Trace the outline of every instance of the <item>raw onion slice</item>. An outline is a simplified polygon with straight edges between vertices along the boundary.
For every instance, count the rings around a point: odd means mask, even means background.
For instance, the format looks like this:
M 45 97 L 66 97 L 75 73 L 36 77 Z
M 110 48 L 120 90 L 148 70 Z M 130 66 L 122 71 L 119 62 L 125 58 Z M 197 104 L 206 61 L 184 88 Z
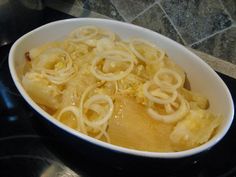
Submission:
M 61 117 L 64 113 L 69 112 L 73 113 L 76 119 L 77 123 L 77 130 L 83 132 L 81 133 L 85 133 L 86 134 L 84 122 L 80 115 L 79 108 L 75 106 L 68 106 L 64 108 L 63 108 L 58 115 L 57 118 L 60 122 L 61 118 Z
M 51 48 L 40 54 L 39 59 L 40 59 L 33 67 L 40 71 L 45 77 L 53 83 L 58 84 L 62 84 L 66 82 L 72 78 L 75 74 L 77 70 L 78 69 L 74 66 L 71 58 L 67 52 L 59 48 Z M 50 63 L 58 63 L 53 65 L 55 66 L 51 68 L 47 68 L 48 65 L 50 65 Z M 52 54 L 56 56 L 53 57 L 51 56 Z M 58 66 L 57 68 L 57 64 L 59 64 Z
M 136 57 L 130 49 L 129 50 L 128 44 L 121 42 L 116 42 L 115 45 L 119 48 L 120 48 L 125 51 L 129 53 L 131 55 L 133 59 L 135 64 L 138 64 L 138 61 Z
M 97 27 L 91 26 L 84 26 L 79 28 L 78 28 L 71 32 L 69 36 L 70 36 L 70 40 L 75 42 L 79 42 L 83 41 L 88 40 L 95 37 L 98 33 L 98 31 Z
M 175 71 L 165 68 L 161 68 L 155 75 L 153 79 L 154 83 L 164 90 L 172 92 L 180 87 L 182 83 L 182 79 L 180 75 Z M 175 82 L 174 84 L 164 80 L 163 81 L 160 77 L 163 75 L 169 75 L 175 79 L 176 80 L 176 84 Z
M 100 133 L 96 136 L 94 137 L 97 139 L 102 139 L 100 138 L 105 137 L 107 142 L 110 143 L 110 139 L 109 135 L 106 130 L 107 130 L 108 124 L 108 123 L 105 124 L 99 127 L 99 129 Z
M 102 125 L 108 121 L 112 114 L 114 107 L 112 99 L 108 96 L 104 94 L 96 94 L 98 95 L 94 95 L 87 100 L 86 101 L 84 104 L 84 108 L 91 109 L 97 113 L 97 114 L 101 114 L 100 115 L 98 120 L 89 120 L 84 114 L 84 120 L 86 124 L 93 127 L 97 127 Z M 98 102 L 102 102 L 100 101 L 107 103 L 109 107 L 107 111 L 104 114 L 104 107 L 100 106 L 97 106 L 94 110 L 94 106 L 93 105 Z
M 148 46 L 149 47 L 156 49 L 156 51 L 160 53 L 158 58 L 158 56 L 157 55 L 156 60 L 157 61 L 159 62 L 162 61 L 165 55 L 165 52 L 161 49 L 149 42 L 145 40 L 139 39 L 133 39 L 131 40 L 130 41 L 129 46 L 131 50 L 136 56 L 138 58 L 143 61 L 147 63 L 150 63 L 150 61 L 149 61 L 141 54 L 140 53 L 140 52 L 136 50 L 135 45 L 138 44 L 144 44 Z
M 99 29 L 99 34 L 103 36 L 100 37 L 105 38 L 107 38 L 113 41 L 115 41 L 116 37 L 115 33 L 114 33 L 111 31 L 103 29 Z
M 180 102 L 180 106 L 179 107 L 174 113 L 166 115 L 163 115 L 157 112 L 157 110 L 155 110 L 152 108 L 148 108 L 147 113 L 148 111 L 148 113 L 153 119 L 167 123 L 173 123 L 178 121 L 183 118 L 184 118 L 185 115 L 189 112 L 189 108 L 188 104 L 181 95 L 178 95 L 178 98 Z
M 95 77 L 101 80 L 108 81 L 112 81 L 119 80 L 125 77 L 132 71 L 134 66 L 134 62 L 132 58 L 129 53 L 121 51 L 107 51 L 109 52 L 104 52 L 102 55 L 97 57 L 92 61 L 91 72 Z M 109 60 L 116 62 L 129 62 L 130 64 L 128 68 L 124 71 L 120 71 L 118 74 L 110 73 L 103 73 L 102 71 L 98 70 L 97 65 L 102 59 Z
M 143 86 L 143 92 L 146 97 L 151 101 L 158 104 L 168 104 L 174 102 L 176 99 L 178 94 L 177 91 L 173 91 L 171 94 L 171 96 L 169 96 L 166 98 L 159 98 L 155 96 L 152 94 L 151 93 L 149 90 L 150 87 L 153 83 L 150 81 L 146 82 Z M 157 91 L 161 93 L 158 94 L 161 95 L 166 94 L 160 89 Z

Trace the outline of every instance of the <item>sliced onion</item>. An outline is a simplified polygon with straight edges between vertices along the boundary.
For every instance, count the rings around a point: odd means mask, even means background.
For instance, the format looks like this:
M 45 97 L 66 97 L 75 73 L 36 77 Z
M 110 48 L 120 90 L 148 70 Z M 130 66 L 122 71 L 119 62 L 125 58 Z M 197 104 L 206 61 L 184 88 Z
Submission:
M 94 104 L 88 105 L 88 102 L 85 102 L 84 107 L 85 108 L 89 109 L 97 113 L 98 114 L 104 114 L 104 107 L 103 107 L 100 105 L 96 103 Z
M 139 39 L 132 39 L 129 44 L 129 46 L 131 50 L 136 56 L 138 58 L 143 61 L 147 63 L 151 61 L 148 61 L 148 60 L 144 58 L 144 56 L 139 53 L 136 49 L 135 46 L 135 42 L 136 44 L 138 43 L 142 43 L 157 50 L 160 54 L 160 57 L 156 57 L 156 61 L 162 61 L 165 55 L 165 52 L 161 49 L 149 42 L 145 40 Z
M 183 97 L 179 95 L 178 98 L 180 101 L 180 105 L 179 107 L 174 113 L 166 115 L 162 115 L 157 112 L 158 111 L 151 108 L 148 108 L 147 113 L 148 111 L 148 113 L 153 119 L 167 123 L 172 123 L 176 122 L 181 119 L 185 117 L 184 116 L 189 112 L 189 107 L 187 102 L 185 101 Z
M 77 130 L 83 132 L 81 133 L 85 133 L 86 134 L 84 122 L 80 115 L 80 112 L 78 107 L 74 106 L 68 106 L 62 109 L 57 117 L 57 118 L 60 122 L 61 118 L 61 117 L 65 112 L 69 112 L 73 113 L 76 119 L 77 123 Z
M 111 51 L 107 51 L 102 54 L 102 56 L 106 58 L 107 59 L 115 61 L 128 61 L 132 62 L 133 61 L 132 57 L 130 53 L 119 50 L 109 50 Z
M 107 38 L 103 38 L 97 41 L 96 50 L 97 52 L 101 52 L 112 49 L 114 46 L 114 42 L 111 40 Z
M 75 74 L 77 70 L 78 69 L 74 66 L 71 58 L 67 52 L 59 48 L 51 48 L 42 53 L 39 57 L 40 60 L 34 67 L 37 69 L 35 70 L 40 69 L 40 72 L 49 80 L 53 83 L 58 84 L 62 84 L 66 82 L 72 78 Z M 64 63 L 65 67 L 58 69 L 54 69 L 56 68 L 51 69 L 45 68 L 47 62 L 50 62 L 50 58 L 44 57 L 47 56 L 51 57 L 50 56 L 50 54 L 58 54 L 56 53 L 65 55 L 66 56 L 62 58 L 58 58 L 58 60 L 63 60 L 63 65 Z
M 80 102 L 79 109 L 80 117 L 84 120 L 83 108 L 83 104 L 86 97 L 88 93 L 92 90 L 96 88 L 97 84 L 92 84 L 94 85 L 89 86 L 83 93 L 81 97 Z M 86 129 L 86 133 L 87 135 L 87 131 Z
M 149 90 L 150 87 L 153 83 L 150 81 L 146 82 L 143 86 L 143 91 L 145 96 L 151 101 L 155 103 L 162 104 L 168 104 L 174 102 L 177 97 L 178 94 L 177 91 L 174 91 L 170 94 L 172 94 L 169 98 L 165 99 L 161 98 L 158 98 L 152 95 Z
M 87 109 L 90 109 L 90 106 L 99 101 L 103 101 L 107 103 L 109 106 L 108 111 L 103 115 L 101 116 L 103 117 L 98 120 L 96 120 L 90 121 L 85 115 L 84 118 L 85 118 L 84 120 L 86 124 L 90 126 L 95 127 L 99 126 L 105 123 L 107 123 L 107 122 L 111 116 L 113 111 L 114 107 L 112 99 L 108 96 L 103 94 L 98 94 L 96 95 L 95 95 L 91 97 L 84 103 L 84 107 L 86 106 Z M 95 111 L 98 113 L 102 112 L 101 111 L 100 109 L 99 111 Z
M 104 136 L 109 144 L 110 142 L 110 137 L 108 133 L 107 134 L 106 130 L 108 126 L 108 123 L 105 124 L 99 127 L 99 129 L 100 133 L 96 136 L 95 137 L 96 139 L 100 139 Z
M 130 54 L 131 54 L 135 64 L 139 63 L 138 62 L 137 58 L 136 57 L 133 53 L 129 48 L 129 47 L 124 44 L 125 43 L 119 42 L 114 43 L 119 47 L 120 47 L 124 50 L 128 52 Z
M 133 70 L 134 64 L 133 60 L 129 54 L 125 52 L 119 51 L 107 51 L 109 52 L 104 52 L 103 55 L 97 57 L 92 61 L 91 72 L 95 77 L 101 80 L 110 81 L 120 80 L 121 79 L 125 77 Z M 104 59 L 110 60 L 114 61 L 129 62 L 130 64 L 128 68 L 124 71 L 120 71 L 120 73 L 119 74 L 109 73 L 103 73 L 103 72 L 98 70 L 96 66 L 99 61 L 103 60 Z
M 65 83 L 75 76 L 76 72 L 77 72 L 77 68 L 75 67 L 73 67 L 70 71 L 66 72 L 58 72 L 55 74 L 51 74 L 48 72 L 42 71 L 42 74 L 49 80 L 53 83 L 57 84 L 61 84 Z
M 165 107 L 166 113 L 168 113 L 169 114 L 174 112 L 174 110 L 171 106 L 171 104 L 165 104 L 164 107 Z
M 49 71 L 47 72 L 51 72 L 54 71 L 46 68 L 44 68 L 46 64 L 46 63 L 50 61 L 50 58 L 44 56 L 50 56 L 50 54 L 64 54 L 65 56 L 64 60 L 65 60 L 66 63 L 67 61 L 67 67 L 69 67 L 69 69 L 72 65 L 72 60 L 69 54 L 64 50 L 60 48 L 51 48 L 46 50 L 38 56 L 39 58 L 39 63 L 38 61 L 35 65 L 33 62 L 33 65 L 34 69 L 39 70 L 43 68 L 47 70 Z M 67 68 L 62 68 L 65 70 L 67 70 Z
M 115 33 L 112 32 L 108 30 L 101 30 L 100 28 L 99 32 L 102 36 L 103 34 L 103 38 L 107 37 L 109 39 L 113 41 L 117 38 L 116 37 Z
M 94 37 L 98 34 L 98 30 L 97 27 L 91 26 L 84 26 L 79 28 L 78 28 L 71 32 L 70 36 L 70 40 L 76 42 L 78 42 L 88 40 Z M 89 31 L 90 29 L 90 33 L 86 34 L 82 34 L 83 31 Z
M 161 68 L 155 75 L 153 79 L 154 83 L 160 87 L 161 88 L 167 91 L 171 91 L 171 92 L 177 89 L 181 86 L 182 82 L 182 79 L 180 75 L 175 71 L 165 68 Z M 164 74 L 168 74 L 175 78 L 176 82 L 175 84 L 170 83 L 166 81 L 161 80 L 159 77 Z

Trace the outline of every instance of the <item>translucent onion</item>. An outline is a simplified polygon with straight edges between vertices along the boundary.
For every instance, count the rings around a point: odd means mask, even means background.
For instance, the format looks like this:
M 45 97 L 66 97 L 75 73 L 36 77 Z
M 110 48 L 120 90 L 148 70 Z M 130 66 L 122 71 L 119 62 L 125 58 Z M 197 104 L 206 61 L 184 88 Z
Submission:
M 174 110 L 171 106 L 171 104 L 165 104 L 164 106 L 167 114 L 173 113 L 174 111 Z
M 76 73 L 77 69 L 78 68 L 74 67 L 72 60 L 68 53 L 63 50 L 59 48 L 51 48 L 42 53 L 39 57 L 39 62 L 38 62 L 32 66 L 37 70 L 38 70 L 49 80 L 53 83 L 58 84 L 62 84 L 66 82 L 72 78 Z M 47 68 L 46 66 L 51 63 L 56 63 L 56 61 L 60 61 L 58 63 L 60 64 L 58 68 L 55 66 L 51 69 Z M 52 54 L 55 55 L 64 55 L 63 57 L 59 56 L 55 57 L 57 58 L 51 56 Z
M 111 40 L 112 41 L 113 41 L 117 38 L 116 37 L 115 33 L 112 32 L 108 30 L 100 29 L 99 32 L 102 36 L 102 38 L 107 38 Z
M 86 134 L 84 122 L 81 116 L 80 115 L 79 108 L 75 106 L 68 106 L 64 108 L 63 108 L 58 115 L 57 118 L 60 122 L 61 118 L 61 117 L 64 113 L 69 112 L 73 113 L 76 119 L 77 123 L 77 130 L 83 132 L 81 133 L 85 133 Z
M 104 115 L 102 107 L 96 107 L 99 109 L 95 110 L 98 114 L 102 114 L 98 120 L 94 120 L 92 121 L 88 120 L 88 119 L 84 114 L 84 120 L 86 124 L 93 127 L 97 127 L 107 122 L 112 115 L 112 114 L 114 107 L 112 99 L 108 96 L 104 94 L 96 94 L 98 95 L 94 95 L 87 100 L 84 104 L 84 108 L 90 109 L 91 106 L 95 104 L 94 103 L 101 101 L 107 103 L 109 107 L 106 113 Z
M 94 84 L 86 88 L 82 95 L 80 99 L 80 107 L 79 105 L 80 111 L 80 115 L 83 116 L 83 107 L 84 101 L 88 93 L 92 90 L 96 88 L 97 84 Z
M 66 73 L 67 72 L 58 72 L 54 74 L 52 74 L 49 72 L 43 72 L 43 75 L 46 75 L 44 76 L 48 78 L 48 80 L 49 80 L 53 83 L 57 84 L 61 84 L 65 83 L 71 79 L 73 77 L 74 77 L 77 70 L 76 67 L 72 67 L 74 68 Z
M 138 61 L 136 57 L 126 44 L 122 42 L 117 42 L 115 43 L 117 47 L 119 47 L 123 50 L 129 53 L 130 54 L 131 54 L 135 64 L 138 64 Z
M 178 94 L 177 91 L 174 91 L 170 94 L 172 95 L 167 98 L 160 98 L 156 97 L 150 93 L 149 89 L 150 87 L 153 83 L 150 81 L 146 82 L 143 86 L 143 92 L 146 97 L 151 101 L 158 104 L 168 104 L 174 102 L 176 99 Z M 162 92 L 160 89 L 159 92 Z
M 70 40 L 75 42 L 79 42 L 88 40 L 94 38 L 98 33 L 98 28 L 93 26 L 84 26 L 79 28 L 78 28 L 71 32 L 69 36 L 70 36 Z
M 143 61 L 148 63 L 149 62 L 143 55 L 139 53 L 140 52 L 136 50 L 135 45 L 136 44 L 144 44 L 148 46 L 149 47 L 156 49 L 156 51 L 160 53 L 160 56 L 158 57 L 156 57 L 156 61 L 160 61 L 158 62 L 162 61 L 165 55 L 165 52 L 161 49 L 149 42 L 145 40 L 141 39 L 132 39 L 131 41 L 130 39 L 129 46 L 131 50 L 136 56 L 138 58 Z
M 91 73 L 97 78 L 101 80 L 108 81 L 112 81 L 119 80 L 125 77 L 133 70 L 134 64 L 132 57 L 129 54 L 129 53 L 121 51 L 107 51 L 109 52 L 105 52 L 100 56 L 96 57 L 92 62 L 91 69 Z M 111 73 L 104 73 L 101 71 L 97 69 L 96 65 L 97 65 L 102 59 L 109 60 L 120 62 L 129 62 L 130 64 L 128 68 L 124 71 L 119 71 L 121 72 L 117 74 Z
M 175 71 L 165 68 L 161 68 L 155 75 L 153 79 L 154 83 L 160 87 L 161 88 L 167 91 L 171 91 L 172 92 L 180 87 L 182 83 L 182 79 L 180 75 Z M 173 84 L 164 80 L 161 80 L 160 77 L 161 75 L 165 75 L 163 74 L 167 74 L 172 76 L 176 81 L 177 82 Z
M 158 113 L 158 111 L 153 109 L 154 108 L 148 108 L 147 113 L 148 111 L 148 113 L 153 119 L 167 123 L 173 123 L 178 121 L 183 118 L 184 118 L 184 117 L 189 111 L 189 106 L 188 104 L 181 95 L 178 95 L 178 98 L 180 102 L 180 106 L 179 107 L 176 111 L 171 114 L 165 115 L 161 115 L 163 114 Z
M 103 38 L 97 41 L 96 49 L 98 52 L 102 52 L 113 48 L 114 46 L 114 42 L 111 40 L 107 38 Z
M 105 124 L 99 127 L 99 129 L 100 133 L 96 136 L 95 137 L 96 139 L 100 139 L 104 136 L 105 137 L 107 142 L 110 143 L 110 138 L 106 130 L 108 126 L 108 123 Z

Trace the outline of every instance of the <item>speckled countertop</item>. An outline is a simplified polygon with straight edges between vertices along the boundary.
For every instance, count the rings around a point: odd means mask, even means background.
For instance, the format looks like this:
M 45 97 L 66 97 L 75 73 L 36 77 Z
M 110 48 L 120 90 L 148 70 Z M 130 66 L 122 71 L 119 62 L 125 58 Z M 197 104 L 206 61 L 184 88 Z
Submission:
M 69 0 L 65 1 L 61 0 L 45 0 L 46 6 L 53 8 L 76 17 L 85 17 L 110 18 L 131 23 L 145 27 L 162 34 L 176 41 L 185 46 L 194 52 L 204 60 L 216 70 L 236 79 L 236 0 Z

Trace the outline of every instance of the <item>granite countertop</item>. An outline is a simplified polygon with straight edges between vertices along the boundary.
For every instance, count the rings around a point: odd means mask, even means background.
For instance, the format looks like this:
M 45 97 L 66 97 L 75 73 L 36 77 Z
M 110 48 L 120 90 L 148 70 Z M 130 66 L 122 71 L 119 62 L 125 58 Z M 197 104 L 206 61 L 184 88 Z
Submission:
M 52 8 L 76 17 L 84 17 L 109 18 L 134 24 L 145 27 L 162 34 L 174 40 L 190 49 L 204 60 L 214 69 L 231 77 L 236 78 L 236 1 L 232 0 L 161 0 L 69 0 L 65 1 L 59 0 L 45 0 L 45 5 Z

